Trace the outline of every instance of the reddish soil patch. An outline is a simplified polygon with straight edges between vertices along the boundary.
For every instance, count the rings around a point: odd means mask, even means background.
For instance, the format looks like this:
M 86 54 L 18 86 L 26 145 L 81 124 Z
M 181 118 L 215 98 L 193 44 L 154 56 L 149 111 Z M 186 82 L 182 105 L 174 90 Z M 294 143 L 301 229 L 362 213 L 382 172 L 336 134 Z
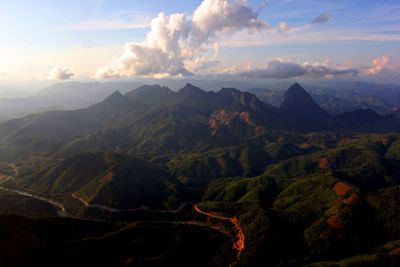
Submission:
M 210 118 L 209 123 L 209 125 L 211 129 L 216 130 L 218 126 L 218 125 L 217 121 L 215 117 L 211 117 L 213 118 Z
M 236 266 L 238 261 L 240 260 L 240 257 L 243 252 L 245 248 L 245 237 L 244 232 L 239 223 L 238 219 L 235 217 L 229 217 L 220 213 L 214 212 L 207 212 L 202 210 L 197 207 L 197 205 L 194 205 L 194 210 L 199 213 L 208 216 L 206 217 L 217 219 L 223 221 L 229 221 L 232 225 L 233 223 L 233 229 L 235 233 L 235 241 L 233 247 L 233 249 L 237 251 L 236 261 L 232 264 L 228 265 L 231 266 Z
M 338 215 L 334 215 L 329 218 L 328 218 L 327 222 L 330 227 L 335 228 L 341 228 L 341 221 Z
M 354 193 L 344 201 L 346 202 L 344 203 L 351 204 L 355 203 L 358 199 L 359 198 L 357 194 L 355 193 Z
M 341 196 L 346 194 L 348 192 L 352 190 L 352 187 L 349 185 L 343 182 L 337 182 L 334 187 L 333 190 L 334 190 L 336 194 Z
M 227 124 L 229 120 L 227 112 L 225 110 L 221 110 L 218 115 L 219 118 L 222 123 Z
M 246 123 L 251 125 L 252 124 L 250 120 L 250 114 L 247 112 L 241 112 L 240 115 L 240 117 L 242 121 L 246 122 Z
M 319 161 L 319 168 L 324 169 L 328 168 L 329 166 L 329 162 L 328 158 L 324 157 L 325 158 L 321 158 Z
M 390 257 L 391 256 L 399 256 L 400 254 L 400 248 L 396 248 L 394 249 L 389 252 Z

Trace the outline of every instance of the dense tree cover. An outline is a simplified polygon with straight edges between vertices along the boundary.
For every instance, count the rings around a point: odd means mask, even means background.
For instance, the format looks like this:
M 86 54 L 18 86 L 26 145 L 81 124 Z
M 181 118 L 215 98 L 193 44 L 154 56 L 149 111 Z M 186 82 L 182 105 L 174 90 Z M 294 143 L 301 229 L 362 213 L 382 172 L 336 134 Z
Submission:
M 394 115 L 382 116 L 370 110 L 359 110 L 332 116 L 319 107 L 299 84 L 293 85 L 286 93 L 279 109 L 262 103 L 254 94 L 228 88 L 215 92 L 207 92 L 189 84 L 176 93 L 159 86 L 145 86 L 124 95 L 116 92 L 100 103 L 86 109 L 44 113 L 6 122 L 0 125 L 0 181 L 5 187 L 28 191 L 57 200 L 72 215 L 89 221 L 47 218 L 38 220 L 15 217 L 0 217 L 0 223 L 16 222 L 18 235 L 0 240 L 0 246 L 5 247 L 15 238 L 29 237 L 27 242 L 18 247 L 14 259 L 26 251 L 54 252 L 51 247 L 62 250 L 73 255 L 72 261 L 91 248 L 82 260 L 88 264 L 95 254 L 102 254 L 94 263 L 106 262 L 115 267 L 122 262 L 132 266 L 153 266 L 169 264 L 199 266 L 225 266 L 232 262 L 232 241 L 228 236 L 226 226 L 200 220 L 184 203 L 198 203 L 199 207 L 207 211 L 221 212 L 237 219 L 245 234 L 245 249 L 238 263 L 244 266 L 338 266 L 352 266 L 394 264 L 398 261 L 400 235 L 398 202 L 400 198 L 400 146 L 399 121 Z M 0 213 L 4 214 L 15 213 L 26 216 L 54 215 L 54 208 L 36 199 L 1 191 Z M 80 228 L 82 224 L 101 228 L 99 233 L 86 232 L 85 226 L 78 237 L 71 238 L 64 235 L 49 238 L 42 230 L 48 226 L 53 234 L 58 226 Z M 25 260 L 38 260 L 33 256 Z

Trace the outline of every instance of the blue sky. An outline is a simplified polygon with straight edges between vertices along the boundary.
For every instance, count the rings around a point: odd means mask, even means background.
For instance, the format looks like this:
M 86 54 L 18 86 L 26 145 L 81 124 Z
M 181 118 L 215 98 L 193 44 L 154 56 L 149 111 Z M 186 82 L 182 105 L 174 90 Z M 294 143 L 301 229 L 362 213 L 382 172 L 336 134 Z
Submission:
M 184 33 L 177 44 L 185 46 L 178 51 L 180 55 L 176 57 L 176 51 L 156 51 L 155 57 L 175 57 L 156 62 L 162 64 L 177 64 L 173 68 L 165 67 L 150 71 L 136 66 L 136 61 L 122 66 L 116 66 L 115 57 L 117 62 L 126 61 L 127 53 L 123 48 L 126 43 L 150 43 L 146 36 L 151 30 L 150 23 L 160 12 L 166 13 L 168 22 L 172 13 L 186 13 L 185 23 L 193 28 L 192 17 L 203 1 L 119 0 L 26 0 L 0 1 L 1 14 L 0 19 L 0 83 L 23 80 L 47 80 L 50 72 L 54 74 L 52 79 L 97 79 L 96 74 L 102 67 L 107 69 L 101 77 L 106 78 L 145 76 L 155 77 L 195 75 L 214 73 L 238 73 L 255 69 L 268 71 L 268 62 L 275 61 L 295 63 L 302 67 L 306 64 L 320 64 L 333 70 L 327 74 L 332 75 L 334 69 L 353 68 L 360 74 L 367 73 L 377 75 L 390 73 L 397 75 L 400 68 L 400 3 L 396 1 L 339 0 L 335 1 L 300 0 L 270 0 L 265 8 L 264 1 L 251 0 L 244 6 L 252 12 L 252 18 L 239 25 L 233 25 L 235 21 L 215 22 L 215 16 L 210 18 L 204 13 L 202 23 L 217 22 L 215 31 L 207 32 L 207 39 L 200 39 L 193 48 L 192 40 L 199 30 L 192 30 L 187 38 Z M 154 44 L 135 45 L 129 49 L 139 49 L 148 56 L 148 51 L 154 51 Z M 384 65 L 375 72 L 367 72 L 374 60 L 383 58 L 379 63 Z M 204 0 L 210 2 L 225 2 L 231 6 L 244 1 L 226 0 Z M 318 23 L 310 23 L 319 16 L 326 18 Z M 142 54 L 133 56 L 138 60 L 148 60 Z M 261 22 L 258 26 L 250 25 L 254 19 Z M 165 40 L 160 39 L 156 48 L 159 49 Z M 194 50 L 192 54 L 183 56 L 186 50 Z M 232 11 L 231 15 L 237 16 L 241 15 Z M 74 75 L 61 75 L 65 72 Z M 214 24 L 206 24 L 211 28 Z M 154 60 L 148 62 L 154 64 Z

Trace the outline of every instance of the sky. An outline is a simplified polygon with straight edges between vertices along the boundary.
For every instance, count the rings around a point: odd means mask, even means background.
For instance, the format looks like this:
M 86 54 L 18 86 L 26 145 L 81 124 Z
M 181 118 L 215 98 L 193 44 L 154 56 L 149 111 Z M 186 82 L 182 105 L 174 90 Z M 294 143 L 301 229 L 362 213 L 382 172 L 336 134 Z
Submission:
M 141 77 L 162 78 L 171 77 L 178 78 L 193 77 L 224 76 L 248 79 L 285 79 L 289 78 L 310 79 L 332 79 L 339 78 L 399 82 L 400 62 L 400 2 L 396 0 L 341 0 L 331 1 L 309 0 L 202 0 L 163 0 L 14 0 L 0 2 L 0 86 L 74 80 L 114 80 Z

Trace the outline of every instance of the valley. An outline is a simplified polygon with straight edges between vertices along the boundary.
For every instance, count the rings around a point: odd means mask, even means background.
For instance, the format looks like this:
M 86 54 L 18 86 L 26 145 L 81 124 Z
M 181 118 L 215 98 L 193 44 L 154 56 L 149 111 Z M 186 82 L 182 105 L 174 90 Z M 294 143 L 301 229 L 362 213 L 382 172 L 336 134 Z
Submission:
M 400 1 L 231 0 L 165 1 L 156 0 L 2 1 L 0 6 L 0 267 L 76 267 L 85 266 L 130 267 L 400 267 Z
M 245 239 L 243 231 L 238 222 L 237 218 L 226 217 L 226 216 L 212 212 L 207 212 L 200 209 L 197 205 L 190 203 L 183 203 L 182 206 L 175 210 L 152 210 L 145 206 L 133 209 L 117 209 L 108 207 L 103 205 L 89 204 L 88 202 L 72 193 L 71 197 L 79 201 L 86 209 L 98 209 L 112 213 L 118 212 L 117 213 L 137 211 L 142 211 L 150 213 L 180 213 L 186 206 L 192 206 L 193 213 L 197 213 L 207 217 L 208 218 L 205 222 L 201 219 L 192 218 L 185 221 L 172 221 L 168 220 L 164 221 L 166 223 L 189 225 L 193 225 L 202 227 L 206 227 L 219 232 L 225 235 L 231 235 L 233 243 L 233 250 L 237 251 L 236 260 L 228 266 L 236 266 L 244 249 L 244 243 Z M 0 191 L 12 192 L 19 195 L 48 203 L 56 208 L 58 216 L 66 218 L 66 217 L 78 219 L 78 217 L 71 214 L 68 214 L 63 204 L 52 199 L 48 198 L 44 195 L 37 194 L 23 190 L 14 189 L 0 186 Z M 9 165 L 14 172 L 14 176 L 7 177 L 1 182 L 4 182 L 13 179 L 13 177 L 18 175 L 18 169 L 14 163 Z M 223 223 L 226 221 L 230 222 L 233 226 L 232 231 Z M 164 223 L 161 221 L 154 221 L 158 223 Z M 141 223 L 139 221 L 135 223 Z
M 47 198 L 43 196 L 36 195 L 33 193 L 22 191 L 16 189 L 12 189 L 0 186 L 0 190 L 6 191 L 18 194 L 18 195 L 25 196 L 42 201 L 46 202 L 55 207 L 59 210 L 58 212 L 59 216 L 63 217 L 67 217 L 68 215 L 65 210 L 64 206 L 60 203 L 53 200 Z
M 207 92 L 189 83 L 176 93 L 162 86 L 144 86 L 124 94 L 115 92 L 103 101 L 88 108 L 74 111 L 49 112 L 0 123 L 1 177 L 0 198 L 4 204 L 0 206 L 0 220 L 31 220 L 20 229 L 38 237 L 29 247 L 37 243 L 50 244 L 41 251 L 48 251 L 53 244 L 58 244 L 54 255 L 61 255 L 59 249 L 64 246 L 72 255 L 71 261 L 81 256 L 79 248 L 88 246 L 103 252 L 102 260 L 116 267 L 122 262 L 128 266 L 155 266 L 174 262 L 176 253 L 187 253 L 187 257 L 180 258 L 175 266 L 185 266 L 189 261 L 195 266 L 317 266 L 322 259 L 327 261 L 346 260 L 359 264 L 358 255 L 368 254 L 370 263 L 397 262 L 398 258 L 393 254 L 400 239 L 397 223 L 397 207 L 395 203 L 400 191 L 399 122 L 395 117 L 364 109 L 332 115 L 323 110 L 297 82 L 287 90 L 280 108 L 269 106 L 250 93 L 231 88 L 224 88 L 217 92 Z M 47 223 L 67 229 L 71 225 L 86 223 L 100 226 L 103 222 L 111 227 L 99 236 L 83 231 L 81 239 L 71 239 L 59 235 L 43 240 L 42 225 Z M 156 243 L 147 242 L 147 238 L 169 240 L 169 246 L 156 247 Z M 200 243 L 202 248 L 210 248 L 201 257 L 205 261 L 194 263 Z M 134 252 L 135 242 L 145 249 Z M 84 259 L 90 262 L 94 256 L 87 254 Z M 180 241 L 170 241 L 176 233 Z M 215 247 L 210 247 L 210 240 L 215 240 Z M 372 238 L 371 231 L 380 232 Z M 30 223 L 38 226 L 31 230 Z M 376 251 L 386 251 L 377 256 Z M 10 214 L 21 216 L 10 218 Z M 106 249 L 114 253 L 103 253 Z

